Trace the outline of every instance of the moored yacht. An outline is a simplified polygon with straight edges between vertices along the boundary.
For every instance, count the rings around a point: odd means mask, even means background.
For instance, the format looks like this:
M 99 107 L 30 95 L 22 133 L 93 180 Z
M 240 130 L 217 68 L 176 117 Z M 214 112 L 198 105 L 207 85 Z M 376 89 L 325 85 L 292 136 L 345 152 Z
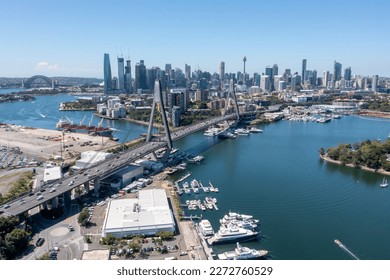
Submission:
M 208 238 L 208 243 L 211 245 L 218 243 L 222 243 L 242 240 L 243 241 L 247 241 L 256 238 L 259 233 L 259 232 L 254 231 L 247 229 L 240 228 L 235 226 L 230 226 L 232 227 L 225 228 L 221 227 L 218 232 L 214 234 L 214 236 L 209 239 Z
M 230 226 L 238 226 L 236 227 L 247 229 L 254 230 L 258 227 L 257 222 L 254 221 L 256 220 L 250 219 L 246 219 L 244 220 L 231 220 L 227 222 L 223 223 L 221 223 L 221 226 L 226 228 Z
M 200 155 L 199 155 L 197 156 L 196 156 L 187 160 L 189 161 L 187 162 L 196 163 L 200 162 L 204 160 L 204 156 Z
M 237 128 L 235 132 L 239 135 L 249 135 L 249 130 L 247 130 L 243 128 Z
M 259 250 L 251 249 L 247 247 L 242 247 L 237 241 L 237 246 L 235 250 L 233 251 L 228 251 L 221 254 L 218 254 L 218 258 L 221 260 L 241 260 L 254 259 L 262 257 L 268 254 L 268 250 Z
M 205 236 L 210 236 L 214 234 L 214 231 L 209 221 L 205 219 L 199 222 L 199 229 L 201 233 Z
M 251 127 L 249 130 L 249 132 L 254 133 L 260 133 L 264 131 L 255 127 Z
M 222 220 L 225 222 L 229 221 L 230 220 L 240 220 L 249 219 L 253 219 L 253 216 L 251 215 L 241 214 L 234 212 L 229 211 L 228 214 L 225 215 Z

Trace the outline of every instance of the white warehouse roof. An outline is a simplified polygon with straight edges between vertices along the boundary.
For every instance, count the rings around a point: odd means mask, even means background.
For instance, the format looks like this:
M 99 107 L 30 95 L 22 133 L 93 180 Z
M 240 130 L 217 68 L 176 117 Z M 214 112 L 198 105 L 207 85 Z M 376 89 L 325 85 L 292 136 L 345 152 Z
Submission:
M 129 235 L 143 234 L 146 235 L 154 235 L 160 231 L 175 231 L 175 225 L 173 215 L 168 203 L 165 191 L 164 189 L 153 189 L 149 190 L 143 190 L 139 192 L 139 199 L 123 199 L 113 200 L 108 204 L 106 217 L 104 222 L 102 236 L 107 236 L 108 233 L 118 237 Z

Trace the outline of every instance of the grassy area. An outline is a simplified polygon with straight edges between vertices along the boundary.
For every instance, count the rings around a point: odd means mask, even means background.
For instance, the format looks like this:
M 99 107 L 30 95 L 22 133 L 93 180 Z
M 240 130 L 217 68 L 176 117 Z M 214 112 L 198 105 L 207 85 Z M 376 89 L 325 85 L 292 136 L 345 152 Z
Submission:
M 122 151 L 130 149 L 141 143 L 145 141 L 145 139 L 144 138 L 141 138 L 137 139 L 125 144 L 117 146 L 118 147 L 108 149 L 107 152 L 111 153 L 115 153 L 114 154 Z
M 171 196 L 172 197 L 175 209 L 178 216 L 178 219 L 181 220 L 183 215 L 183 212 L 181 207 L 180 206 L 180 201 L 177 194 L 176 193 Z
M 28 192 L 32 183 L 33 173 L 31 172 L 25 172 L 21 174 L 20 174 L 18 179 L 13 183 L 13 185 L 8 192 L 3 195 L 0 195 L 0 203 L 3 203 L 11 200 L 19 196 L 24 193 Z

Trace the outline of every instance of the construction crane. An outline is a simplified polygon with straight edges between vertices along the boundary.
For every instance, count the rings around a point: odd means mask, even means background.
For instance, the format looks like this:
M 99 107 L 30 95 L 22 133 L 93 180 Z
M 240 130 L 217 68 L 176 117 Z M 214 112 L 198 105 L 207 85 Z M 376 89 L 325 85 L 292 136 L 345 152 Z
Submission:
M 83 118 L 80 122 L 80 127 L 82 125 L 86 117 L 86 116 L 85 114 Z

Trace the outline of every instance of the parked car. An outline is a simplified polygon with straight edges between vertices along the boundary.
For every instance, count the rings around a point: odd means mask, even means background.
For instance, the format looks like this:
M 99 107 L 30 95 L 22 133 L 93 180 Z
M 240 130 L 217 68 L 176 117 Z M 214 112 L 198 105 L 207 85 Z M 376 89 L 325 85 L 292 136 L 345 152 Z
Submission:
M 36 240 L 36 245 L 37 247 L 42 246 L 45 240 L 46 239 L 39 237 L 41 238 L 38 238 L 37 242 Z

